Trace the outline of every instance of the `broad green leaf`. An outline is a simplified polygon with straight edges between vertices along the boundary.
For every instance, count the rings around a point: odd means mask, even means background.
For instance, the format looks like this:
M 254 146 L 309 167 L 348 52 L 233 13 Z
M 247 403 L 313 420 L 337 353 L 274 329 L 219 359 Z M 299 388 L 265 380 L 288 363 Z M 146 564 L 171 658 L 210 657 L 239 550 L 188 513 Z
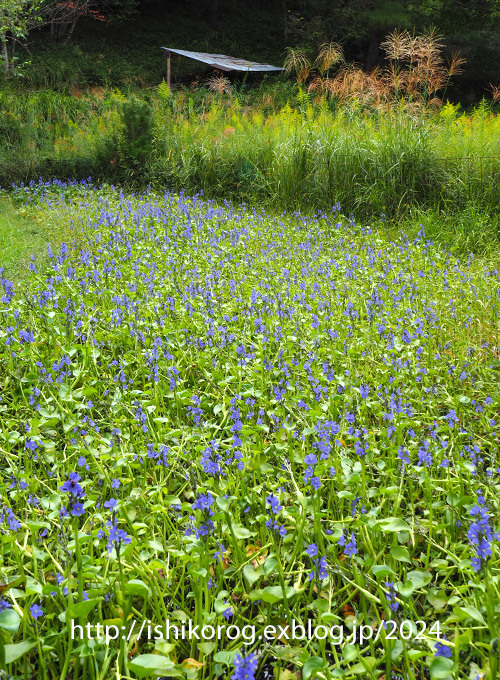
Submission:
M 486 626 L 486 622 L 483 617 L 481 613 L 473 606 L 467 606 L 465 607 L 454 607 L 453 611 L 456 613 L 460 613 L 460 619 L 465 620 L 466 618 L 470 618 L 479 623 Z
M 281 586 L 273 586 L 275 587 L 268 586 L 262 590 L 262 600 L 269 603 L 273 604 L 283 599 L 283 591 Z M 286 586 L 285 593 L 288 600 L 293 597 L 296 593 L 295 589 L 290 586 Z
M 354 660 L 358 656 L 358 652 L 356 646 L 348 643 L 344 646 L 343 651 L 344 660 L 348 663 L 349 663 Z
M 432 580 L 432 576 L 429 572 L 420 570 L 416 570 L 408 572 L 407 577 L 409 579 L 414 583 L 416 588 L 419 589 L 424 587 L 429 584 Z
M 171 660 L 163 656 L 152 654 L 144 654 L 136 657 L 131 661 L 129 663 L 129 668 L 141 678 L 151 675 L 161 675 L 166 673 L 173 669 L 175 665 Z
M 256 581 L 262 576 L 263 570 L 261 565 L 256 568 L 253 567 L 252 564 L 247 564 L 243 569 L 243 574 L 246 581 L 250 589 Z
M 430 674 L 431 680 L 451 680 L 455 677 L 452 673 L 453 668 L 454 664 L 452 659 L 440 656 L 434 658 L 430 667 Z
M 444 608 L 448 602 L 448 598 L 445 591 L 434 588 L 429 590 L 426 597 L 428 602 L 432 605 L 433 608 L 439 610 Z
M 181 501 L 180 500 L 177 496 L 173 495 L 166 495 L 165 497 L 164 495 L 162 502 L 165 504 L 173 505 L 173 504 L 177 505 L 181 505 Z
M 249 593 L 250 600 L 261 600 L 268 603 L 273 604 L 283 600 L 283 591 L 281 586 L 269 586 L 263 589 L 254 590 Z M 287 586 L 285 591 L 287 599 L 292 598 L 296 593 L 295 589 L 291 586 Z
M 13 609 L 4 609 L 4 610 L 0 612 L 0 628 L 12 633 L 17 632 L 20 624 L 21 618 L 17 612 Z
M 409 531 L 411 530 L 408 524 L 403 520 L 399 518 L 393 517 L 389 517 L 378 521 L 378 525 L 383 532 L 386 533 L 394 532 Z
M 160 542 L 156 540 L 148 540 L 146 543 L 147 546 L 158 552 L 164 552 L 164 548 Z
M 223 651 L 217 652 L 214 656 L 214 661 L 220 663 L 230 666 L 232 666 L 234 660 L 240 651 L 236 650 L 231 651 Z
M 366 656 L 368 657 L 363 657 L 363 661 L 356 664 L 350 669 L 350 673 L 357 675 L 362 675 L 365 677 L 370 677 L 370 675 L 380 662 L 380 660 L 372 656 Z
M 98 598 L 93 599 L 85 600 L 80 602 L 70 605 L 66 611 L 66 620 L 76 619 L 80 617 L 85 617 L 92 609 L 98 605 L 101 600 Z
M 410 555 L 407 549 L 403 546 L 396 546 L 390 550 L 391 556 L 398 561 L 404 562 L 411 563 Z
M 36 641 L 24 641 L 14 644 L 6 644 L 4 648 L 5 658 L 5 664 L 7 665 L 15 662 L 25 655 L 27 653 L 33 649 L 37 645 Z
M 370 568 L 373 574 L 376 578 L 381 578 L 390 574 L 394 574 L 395 573 L 391 568 L 386 565 L 374 565 Z
M 38 522 L 26 522 L 26 524 L 30 530 L 34 533 L 40 529 L 50 529 L 50 524 L 47 522 L 42 522 L 36 521 Z
M 310 678 L 314 678 L 319 671 L 323 671 L 328 669 L 328 663 L 319 657 L 315 656 L 308 658 L 302 669 L 302 680 L 309 680 Z
M 41 595 L 42 593 L 42 587 L 40 583 L 31 577 L 27 576 L 26 583 L 25 594 L 30 595 L 34 594 Z
M 217 506 L 223 511 L 226 512 L 230 509 L 229 508 L 232 498 L 226 498 L 223 496 L 217 496 L 216 501 Z M 233 528 L 234 530 L 234 526 L 233 524 Z
M 263 565 L 263 570 L 265 575 L 267 576 L 274 571 L 275 568 L 277 564 L 277 560 L 273 557 L 268 557 L 270 558 L 267 558 Z
M 393 662 L 396 662 L 401 656 L 403 652 L 404 648 L 403 642 L 399 639 L 394 642 L 393 648 L 392 646 L 391 658 Z
M 246 539 L 256 534 L 254 533 L 256 532 L 251 532 L 246 528 L 242 526 L 235 523 L 232 523 L 232 530 L 234 534 L 237 539 Z
M 150 588 L 141 580 L 137 579 L 131 579 L 125 586 L 125 594 L 132 595 L 137 595 L 147 599 L 151 594 Z
M 405 581 L 403 585 L 395 586 L 399 593 L 404 597 L 408 598 L 417 590 L 423 588 L 431 582 L 433 576 L 428 572 L 416 570 L 408 573 Z

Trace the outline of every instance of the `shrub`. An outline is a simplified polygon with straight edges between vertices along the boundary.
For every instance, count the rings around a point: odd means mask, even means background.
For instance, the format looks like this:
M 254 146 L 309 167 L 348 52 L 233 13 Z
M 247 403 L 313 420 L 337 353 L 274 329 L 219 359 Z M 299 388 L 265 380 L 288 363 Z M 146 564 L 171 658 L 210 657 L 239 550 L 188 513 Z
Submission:
M 121 164 L 128 170 L 131 175 L 144 174 L 144 165 L 149 158 L 152 150 L 154 119 L 153 111 L 150 105 L 145 101 L 132 96 L 122 103 L 120 110 L 120 116 L 122 124 L 122 128 L 119 140 L 119 151 Z

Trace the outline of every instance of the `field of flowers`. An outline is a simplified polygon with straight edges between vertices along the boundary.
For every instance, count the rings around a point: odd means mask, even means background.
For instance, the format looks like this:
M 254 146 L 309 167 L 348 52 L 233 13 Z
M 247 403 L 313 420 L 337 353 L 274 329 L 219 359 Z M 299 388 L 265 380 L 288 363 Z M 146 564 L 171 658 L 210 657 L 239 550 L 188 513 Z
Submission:
M 332 678 L 496 678 L 499 666 L 500 595 L 499 590 L 500 272 L 472 257 L 460 261 L 432 243 L 421 230 L 416 238 L 393 237 L 344 217 L 338 204 L 326 213 L 270 215 L 263 211 L 168 194 L 125 195 L 85 183 L 72 187 L 55 183 L 17 189 L 17 200 L 61 223 L 72 224 L 75 240 L 50 253 L 49 268 L 37 272 L 36 264 L 21 287 L 0 276 L 0 676 L 64 680 L 155 677 L 242 680 Z M 206 637 L 156 636 L 151 630 L 166 621 L 205 628 Z M 291 638 L 296 627 L 316 627 L 312 639 Z M 226 636 L 210 638 L 210 627 L 225 626 Z M 108 640 L 96 634 L 97 625 L 107 626 Z

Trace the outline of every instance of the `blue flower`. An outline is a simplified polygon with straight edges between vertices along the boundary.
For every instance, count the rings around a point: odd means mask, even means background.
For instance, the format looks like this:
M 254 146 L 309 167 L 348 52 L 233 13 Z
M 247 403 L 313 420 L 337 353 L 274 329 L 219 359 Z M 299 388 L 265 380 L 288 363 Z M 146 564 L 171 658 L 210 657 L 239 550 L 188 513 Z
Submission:
M 3 598 L 1 599 L 0 600 L 0 613 L 6 609 L 10 608 L 13 606 L 12 605 L 7 599 Z
M 193 418 L 195 425 L 198 426 L 201 424 L 201 417 L 203 414 L 203 410 L 200 406 L 200 398 L 196 395 L 192 395 L 191 400 L 193 405 L 187 407 L 187 411 Z
M 31 605 L 30 610 L 31 616 L 36 620 L 43 616 L 44 613 L 42 609 L 37 603 Z
M 439 640 L 435 645 L 435 657 L 442 657 L 451 658 L 453 654 L 452 647 L 444 644 Z M 447 640 L 446 636 L 442 636 L 441 640 Z
M 69 493 L 76 497 L 84 496 L 83 488 L 80 486 L 79 482 L 81 478 L 79 474 L 75 472 L 71 472 L 68 476 L 67 481 L 59 488 L 65 493 Z
M 208 491 L 207 494 L 199 494 L 192 505 L 192 508 L 207 512 L 211 515 L 213 515 L 213 510 L 212 512 L 211 507 L 215 501 L 215 498 Z
M 275 518 L 270 518 L 265 521 L 265 526 L 276 534 L 283 538 L 286 536 L 287 532 L 285 525 L 281 525 L 277 522 Z
M 221 543 L 219 546 L 219 550 L 215 553 L 214 554 L 214 560 L 218 561 L 223 559 L 224 553 L 226 550 L 225 546 Z
M 326 559 L 324 556 L 317 558 L 318 552 L 317 544 L 313 543 L 307 547 L 306 552 L 311 559 L 314 567 L 309 573 L 309 579 L 311 580 L 315 579 L 322 580 L 327 578 L 328 574 L 326 569 L 327 565 Z
M 358 553 L 356 538 L 352 532 L 349 538 L 345 529 L 338 542 L 340 546 L 344 547 L 344 554 L 349 557 L 351 557 Z
M 360 395 L 362 399 L 364 399 L 368 398 L 370 391 L 370 390 L 369 386 L 365 385 L 362 385 L 360 388 Z
M 71 515 L 77 517 L 81 516 L 86 513 L 85 512 L 83 505 L 79 502 L 77 502 L 72 505 L 71 511 Z
M 476 556 L 471 559 L 471 563 L 475 571 L 480 571 L 489 558 L 492 554 L 492 546 L 493 542 L 496 537 L 491 522 L 491 517 L 488 508 L 485 504 L 484 498 L 480 492 L 477 492 L 478 502 L 470 511 L 470 515 L 475 518 L 468 530 L 468 538 L 475 550 Z
M 114 516 L 113 519 L 106 522 L 106 527 L 109 531 L 107 546 L 106 546 L 109 553 L 111 553 L 114 547 L 118 557 L 122 546 L 131 543 L 131 537 L 123 530 L 118 527 L 116 518 Z
M 394 583 L 392 582 L 384 582 L 384 584 L 388 590 L 388 591 L 385 595 L 390 610 L 396 612 L 399 608 L 399 603 L 397 602 L 396 595 L 394 587 Z
M 279 499 L 275 496 L 271 494 L 266 498 L 266 503 L 270 505 L 272 514 L 277 514 L 283 509 L 281 505 L 279 503 Z
M 83 467 L 87 470 L 89 470 L 89 466 L 85 458 L 83 456 L 78 459 L 78 467 Z
M 306 550 L 306 552 L 311 558 L 315 558 L 316 557 L 318 553 L 318 549 L 316 543 L 311 543 Z
M 21 528 L 21 523 L 17 519 L 11 509 L 5 506 L 0 508 L 0 523 L 7 523 L 8 527 L 9 527 L 10 531 L 14 532 Z
M 116 499 L 112 498 L 103 503 L 104 508 L 112 510 L 114 510 L 118 504 L 118 502 Z
M 258 665 L 258 661 L 257 656 L 253 653 L 249 653 L 246 657 L 239 653 L 235 658 L 233 662 L 235 669 L 235 671 L 231 677 L 231 680 L 255 680 L 255 675 Z
M 214 529 L 214 522 L 210 519 L 214 513 L 211 507 L 215 501 L 215 497 L 209 492 L 206 494 L 199 494 L 192 505 L 193 509 L 202 511 L 202 521 L 195 529 L 196 538 L 207 538 Z
M 454 408 L 447 413 L 444 417 L 448 422 L 448 427 L 453 428 L 455 424 L 459 421 L 459 419 Z

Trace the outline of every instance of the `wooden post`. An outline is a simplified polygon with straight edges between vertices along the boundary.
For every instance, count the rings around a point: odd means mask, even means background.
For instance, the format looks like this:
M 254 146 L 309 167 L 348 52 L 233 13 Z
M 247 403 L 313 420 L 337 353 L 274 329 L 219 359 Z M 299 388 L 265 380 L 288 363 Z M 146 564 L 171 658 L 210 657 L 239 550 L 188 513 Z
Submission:
M 167 50 L 167 85 L 170 90 L 171 88 L 171 52 Z

